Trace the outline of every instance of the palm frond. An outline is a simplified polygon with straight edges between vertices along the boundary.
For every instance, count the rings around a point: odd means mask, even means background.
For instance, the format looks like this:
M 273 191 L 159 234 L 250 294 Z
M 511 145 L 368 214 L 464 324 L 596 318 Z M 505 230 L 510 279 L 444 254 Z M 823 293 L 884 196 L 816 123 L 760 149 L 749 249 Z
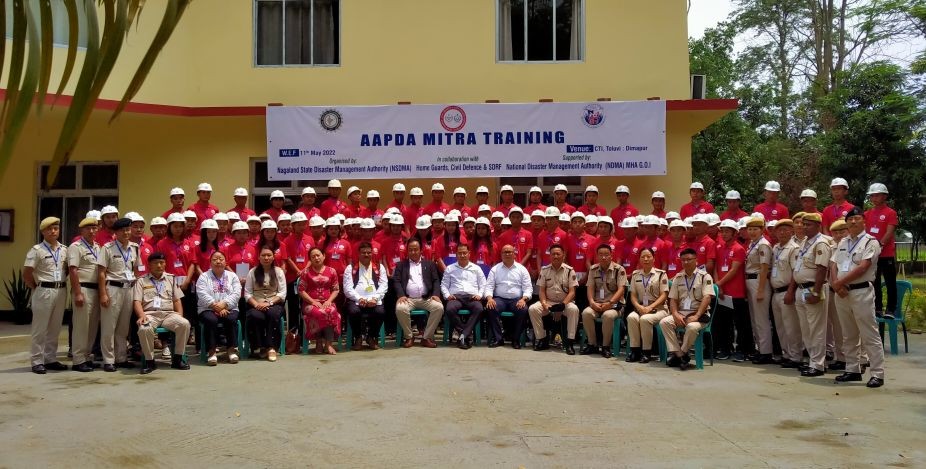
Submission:
M 65 65 L 56 95 L 56 98 L 61 95 L 69 80 L 75 64 L 78 47 L 80 25 L 78 11 L 77 0 L 64 0 L 64 4 L 68 15 L 68 47 Z

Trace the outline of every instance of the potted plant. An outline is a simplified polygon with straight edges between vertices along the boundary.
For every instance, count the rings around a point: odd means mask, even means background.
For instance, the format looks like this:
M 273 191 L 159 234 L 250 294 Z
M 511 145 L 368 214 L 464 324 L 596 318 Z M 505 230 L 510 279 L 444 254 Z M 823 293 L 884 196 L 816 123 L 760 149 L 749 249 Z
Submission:
M 6 298 L 13 308 L 13 316 L 15 324 L 27 324 L 31 323 L 32 317 L 32 312 L 30 306 L 31 291 L 26 285 L 21 272 L 14 268 L 12 272 L 12 278 L 4 282 Z

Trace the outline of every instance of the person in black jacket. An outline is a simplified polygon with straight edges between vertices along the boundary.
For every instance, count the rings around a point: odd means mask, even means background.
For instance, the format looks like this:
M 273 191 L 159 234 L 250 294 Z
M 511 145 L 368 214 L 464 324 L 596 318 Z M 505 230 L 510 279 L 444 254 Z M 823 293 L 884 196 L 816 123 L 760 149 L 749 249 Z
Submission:
M 405 336 L 402 347 L 406 348 L 413 347 L 414 339 L 411 328 L 411 318 L 410 314 L 412 310 L 428 310 L 428 321 L 420 344 L 424 347 L 435 348 L 434 335 L 444 313 L 444 309 L 440 297 L 440 277 L 435 263 L 422 257 L 420 241 L 412 237 L 406 244 L 407 259 L 399 262 L 396 266 L 392 279 L 392 286 L 398 298 L 396 306 L 396 316 Z

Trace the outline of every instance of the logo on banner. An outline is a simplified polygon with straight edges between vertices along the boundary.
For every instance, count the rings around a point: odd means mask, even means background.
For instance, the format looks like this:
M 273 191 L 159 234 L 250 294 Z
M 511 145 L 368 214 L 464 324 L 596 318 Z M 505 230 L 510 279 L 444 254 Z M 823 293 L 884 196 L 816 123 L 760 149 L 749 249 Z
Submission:
M 584 108 L 583 122 L 590 128 L 596 128 L 603 124 L 605 117 L 602 106 L 598 104 L 590 104 Z
M 440 115 L 440 122 L 443 128 L 449 132 L 456 132 L 464 128 L 466 121 L 466 114 L 463 109 L 457 106 L 449 106 L 444 108 Z
M 343 119 L 340 113 L 336 110 L 332 109 L 328 109 L 321 114 L 320 119 L 320 124 L 326 131 L 333 132 L 339 129 L 343 122 Z

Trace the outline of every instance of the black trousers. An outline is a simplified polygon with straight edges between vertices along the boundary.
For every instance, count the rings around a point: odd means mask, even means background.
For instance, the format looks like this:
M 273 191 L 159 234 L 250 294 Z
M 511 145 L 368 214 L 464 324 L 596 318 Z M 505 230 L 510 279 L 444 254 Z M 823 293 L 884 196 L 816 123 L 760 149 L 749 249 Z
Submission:
M 512 341 L 519 341 L 524 328 L 524 323 L 528 313 L 528 309 L 525 301 L 525 307 L 519 309 L 516 305 L 521 298 L 508 299 L 500 297 L 493 297 L 496 304 L 496 309 L 486 309 L 488 317 L 489 326 L 492 332 L 493 341 L 503 341 L 502 326 L 502 319 L 500 315 L 503 312 L 510 312 L 514 314 L 512 329 L 508 329 L 509 333 L 508 339 Z
M 714 345 L 718 351 L 733 352 L 734 350 L 744 354 L 749 354 L 755 352 L 755 350 L 747 300 L 743 298 L 732 298 L 733 309 L 718 305 L 713 324 Z M 736 348 L 733 347 L 735 336 Z
M 347 300 L 346 309 L 348 316 L 348 320 L 353 333 L 353 339 L 356 341 L 365 335 L 370 340 L 379 337 L 380 328 L 383 324 L 385 314 L 384 305 L 379 305 L 372 307 L 361 307 L 355 302 Z M 363 317 L 367 319 L 365 328 L 363 328 Z
M 191 334 L 195 334 L 198 329 L 199 323 L 199 315 L 197 309 L 197 296 L 193 289 L 193 284 L 192 281 L 189 289 L 183 291 L 184 295 L 181 301 L 184 311 L 183 315 L 190 323 Z M 178 348 L 181 344 L 186 344 L 185 340 L 181 342 L 181 338 L 177 338 Z M 200 344 L 196 341 L 196 350 L 199 350 Z
M 247 331 L 252 350 L 258 347 L 263 348 L 271 347 L 275 349 L 279 347 L 282 334 L 280 327 L 280 318 L 284 313 L 284 309 L 283 305 L 280 304 L 269 307 L 266 311 L 261 311 L 254 308 L 249 309 L 246 314 L 247 324 Z
M 460 332 L 462 337 L 469 337 L 482 317 L 484 310 L 482 303 L 473 299 L 468 295 L 456 296 L 456 299 L 447 302 L 445 309 L 445 313 L 449 318 L 453 329 Z M 469 319 L 464 323 L 458 312 L 463 309 L 470 311 Z M 445 331 L 444 334 L 450 334 L 450 331 Z
M 897 304 L 896 273 L 896 262 L 894 257 L 878 257 L 875 280 L 874 284 L 875 290 L 875 310 L 894 314 Z M 883 281 L 887 291 L 887 302 L 882 309 L 882 275 Z
M 298 328 L 301 332 L 304 328 L 301 311 L 299 306 L 300 300 L 295 288 L 296 283 L 295 281 L 287 284 L 287 295 L 286 299 L 287 317 L 287 326 L 289 329 Z
M 217 343 L 218 329 L 219 325 L 223 326 L 228 347 L 237 347 L 238 342 L 237 331 L 237 322 L 239 314 L 238 311 L 230 311 L 228 315 L 224 317 L 218 317 L 213 310 L 208 310 L 201 313 L 200 321 L 204 329 L 205 341 L 205 346 L 207 350 L 215 349 Z

